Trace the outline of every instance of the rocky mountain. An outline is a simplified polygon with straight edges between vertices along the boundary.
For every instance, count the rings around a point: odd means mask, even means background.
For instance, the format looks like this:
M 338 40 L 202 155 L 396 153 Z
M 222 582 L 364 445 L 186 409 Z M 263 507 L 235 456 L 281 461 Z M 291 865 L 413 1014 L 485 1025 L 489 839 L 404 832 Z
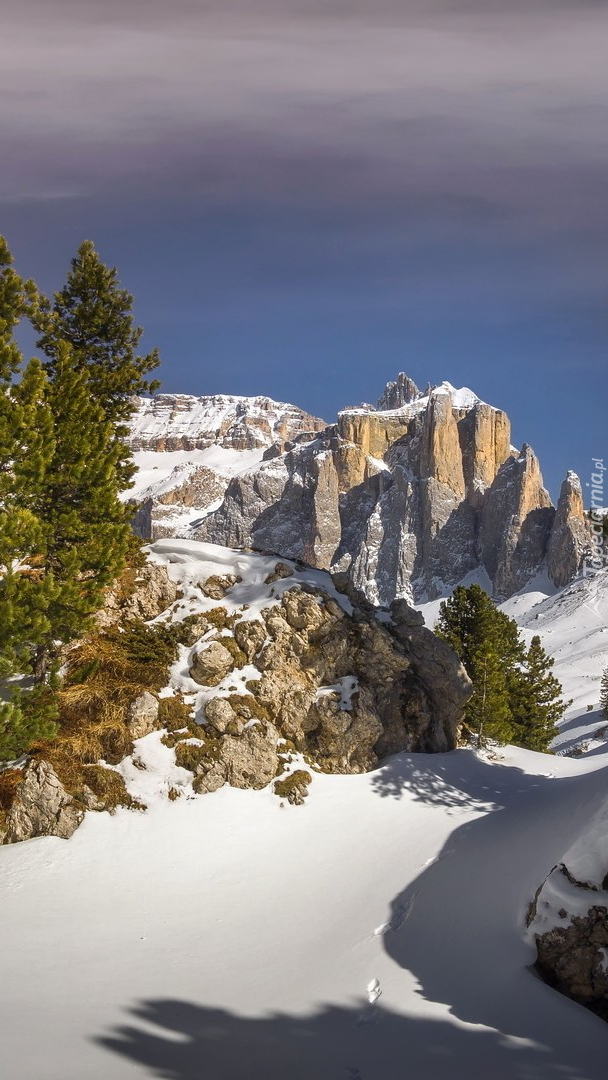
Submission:
M 396 596 L 416 601 L 438 596 L 475 570 L 486 572 L 496 597 L 506 598 L 518 591 L 545 566 L 554 584 L 561 586 L 577 574 L 588 540 L 580 483 L 573 473 L 567 474 L 556 509 L 545 489 L 538 460 L 528 444 L 518 452 L 510 443 L 510 421 L 504 412 L 481 401 L 472 391 L 445 384 L 422 391 L 403 373 L 386 387 L 377 404 L 343 409 L 334 424 L 327 424 L 294 408 L 262 398 L 199 398 L 168 394 L 139 404 L 130 437 L 141 472 L 135 496 L 140 502 L 135 528 L 146 538 L 177 536 L 277 553 L 332 572 L 376 604 L 388 606 Z
M 161 540 L 152 545 L 149 562 L 114 585 L 97 617 L 96 655 L 103 654 L 105 632 L 118 625 L 123 638 L 144 619 L 153 627 L 177 630 L 172 663 L 166 670 L 167 685 L 153 693 L 142 687 L 119 703 L 111 671 L 122 671 L 113 646 L 111 667 L 103 681 L 103 695 L 115 704 L 106 731 L 114 741 L 104 744 L 104 761 L 90 760 L 91 729 L 74 746 L 74 755 L 85 745 L 85 762 L 78 771 L 63 760 L 58 774 L 52 749 L 41 748 L 0 775 L 0 846 L 44 834 L 69 838 L 89 810 L 98 811 L 124 805 L 143 810 L 142 771 L 153 788 L 158 781 L 159 753 L 164 795 L 171 799 L 208 793 L 225 786 L 260 789 L 274 782 L 274 794 L 296 804 L 304 799 L 311 777 L 304 764 L 326 773 L 361 773 L 376 767 L 384 757 L 402 751 L 441 753 L 456 747 L 463 707 L 473 688 L 456 654 L 423 625 L 423 616 L 401 600 L 394 601 L 390 615 L 337 590 L 330 575 L 293 562 L 184 540 Z M 144 760 L 141 741 L 153 734 L 151 762 Z

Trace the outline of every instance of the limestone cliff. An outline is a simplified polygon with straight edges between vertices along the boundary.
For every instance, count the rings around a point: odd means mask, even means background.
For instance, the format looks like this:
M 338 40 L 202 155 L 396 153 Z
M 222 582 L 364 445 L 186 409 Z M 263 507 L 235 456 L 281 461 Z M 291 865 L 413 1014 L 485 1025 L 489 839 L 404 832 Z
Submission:
M 563 587 L 575 576 L 590 545 L 590 534 L 588 522 L 584 514 L 584 506 L 580 481 L 574 472 L 569 472 L 562 485 L 553 527 L 547 549 L 547 566 L 550 577 L 558 587 Z
M 477 568 L 485 568 L 498 598 L 519 590 L 546 562 L 553 581 L 560 585 L 576 574 L 582 560 L 587 532 L 576 479 L 568 478 L 556 513 L 543 486 L 539 463 L 528 445 L 518 454 L 510 445 L 510 423 L 505 413 L 479 400 L 471 391 L 446 384 L 422 392 L 402 373 L 386 388 L 377 405 L 343 409 L 334 425 L 326 425 L 289 406 L 258 407 L 259 399 L 240 399 L 241 416 L 235 418 L 233 405 L 216 405 L 219 419 L 210 420 L 211 399 L 204 399 L 205 437 L 195 435 L 197 406 L 190 405 L 187 441 L 200 447 L 214 435 L 225 454 L 227 445 L 249 447 L 235 452 L 229 464 L 200 462 L 186 478 L 178 470 L 173 481 L 150 485 L 136 522 L 141 535 L 154 538 L 175 535 L 274 552 L 344 576 L 374 603 L 389 605 L 395 597 L 434 598 Z M 163 448 L 185 439 L 183 418 L 176 425 L 168 417 L 166 404 L 156 407 L 165 427 L 155 443 L 153 417 L 155 406 L 147 406 L 134 428 L 132 445 Z M 185 408 L 172 402 L 181 417 Z

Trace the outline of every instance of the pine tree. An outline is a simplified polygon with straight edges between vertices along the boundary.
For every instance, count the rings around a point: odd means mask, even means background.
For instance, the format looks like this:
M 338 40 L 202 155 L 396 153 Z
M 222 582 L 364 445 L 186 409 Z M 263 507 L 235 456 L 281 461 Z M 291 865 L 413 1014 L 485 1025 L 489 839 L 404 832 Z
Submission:
M 516 624 L 497 608 L 487 593 L 476 584 L 467 588 L 458 586 L 452 596 L 441 604 L 436 633 L 452 647 L 462 661 L 474 685 L 474 693 L 465 707 L 465 722 L 477 735 L 481 745 L 484 736 L 504 741 L 510 740 L 517 734 L 511 705 L 510 686 L 513 672 L 523 659 L 523 649 Z
M 547 751 L 567 706 L 563 700 L 561 685 L 552 672 L 554 662 L 547 654 L 536 635 L 526 651 L 516 623 L 496 607 L 490 597 L 477 584 L 467 588 L 457 586 L 451 598 L 441 604 L 436 633 L 450 644 L 462 661 L 474 685 L 474 692 L 465 709 L 465 721 L 478 736 L 481 745 L 484 735 L 537 751 Z M 606 693 L 608 699 L 608 679 Z
M 33 282 L 23 281 L 12 268 L 12 257 L 4 238 L 0 238 L 0 695 L 0 760 L 19 755 L 33 739 L 47 737 L 54 733 L 53 707 L 45 707 L 37 695 L 25 695 L 16 689 L 14 677 L 27 671 L 33 637 L 48 629 L 40 586 L 32 563 L 44 549 L 45 528 L 34 508 L 35 499 L 42 489 L 46 464 L 52 452 L 52 434 L 49 429 L 50 415 L 44 400 L 47 379 L 36 360 L 29 363 L 19 383 L 15 381 L 24 362 L 13 333 L 22 318 L 30 312 L 36 294 Z
M 600 698 L 600 705 L 604 716 L 608 721 L 608 666 L 604 671 L 601 679 Z
M 133 297 L 119 285 L 116 269 L 104 266 L 91 241 L 84 241 L 73 260 L 66 284 L 54 297 L 52 304 L 44 298 L 40 299 L 34 322 L 40 333 L 38 344 L 48 359 L 47 367 L 51 373 L 55 373 L 62 341 L 71 345 L 76 366 L 86 372 L 91 394 L 113 427 L 114 437 L 121 449 L 114 463 L 123 489 L 129 486 L 134 472 L 130 452 L 123 441 L 127 432 L 126 424 L 133 412 L 133 395 L 155 391 L 160 383 L 148 380 L 144 377 L 159 365 L 157 349 L 144 356 L 136 355 L 142 330 L 134 325 L 132 313 Z
M 40 683 L 52 668 L 57 642 L 65 644 L 81 634 L 88 619 L 101 606 L 104 588 L 122 571 L 130 539 L 130 511 L 120 500 L 119 464 L 123 448 L 114 436 L 113 426 L 90 391 L 87 375 L 69 345 L 60 342 L 48 386 L 47 399 L 53 418 L 54 452 L 46 470 L 44 489 L 37 499 L 36 512 L 45 524 L 45 548 L 41 568 L 42 584 L 46 586 L 45 601 L 46 633 L 38 637 L 34 665 L 34 676 Z
M 131 538 L 130 511 L 119 498 L 132 473 L 131 454 L 123 439 L 134 393 L 155 388 L 143 378 L 158 362 L 156 352 L 140 358 L 135 354 L 141 331 L 133 327 L 130 295 L 117 287 L 116 272 L 103 267 L 91 244 L 82 244 L 65 289 L 55 297 L 54 308 L 40 297 L 33 283 L 22 281 L 12 268 L 12 260 L 5 242 L 0 239 L 0 758 L 23 752 L 34 739 L 47 737 L 55 731 L 57 671 L 61 646 L 81 635 L 92 614 L 101 606 L 104 588 L 122 571 Z M 36 359 L 25 365 L 14 338 L 15 326 L 27 315 L 39 330 L 48 361 L 44 366 Z M 33 688 L 10 692 L 17 676 L 34 674 Z
M 554 660 L 548 656 L 541 643 L 540 636 L 534 635 L 521 668 L 513 682 L 511 698 L 511 706 L 517 727 L 516 744 L 541 752 L 547 752 L 551 742 L 557 734 L 557 725 L 564 715 L 567 704 L 562 697 L 562 686 L 552 672 Z

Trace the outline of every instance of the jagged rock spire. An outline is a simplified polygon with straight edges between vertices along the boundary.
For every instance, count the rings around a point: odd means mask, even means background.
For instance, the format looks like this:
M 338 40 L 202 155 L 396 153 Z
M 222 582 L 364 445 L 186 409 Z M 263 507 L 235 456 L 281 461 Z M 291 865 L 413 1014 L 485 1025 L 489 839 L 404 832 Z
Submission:
M 557 587 L 563 587 L 578 573 L 585 553 L 590 544 L 590 530 L 585 518 L 582 490 L 580 480 L 574 472 L 569 471 L 562 485 L 555 518 L 548 545 L 547 556 L 547 567 L 550 578 Z
M 410 403 L 421 394 L 417 386 L 404 372 L 398 374 L 396 381 L 392 381 L 388 382 L 383 393 L 376 404 L 376 409 L 380 411 L 386 411 L 398 409 Z

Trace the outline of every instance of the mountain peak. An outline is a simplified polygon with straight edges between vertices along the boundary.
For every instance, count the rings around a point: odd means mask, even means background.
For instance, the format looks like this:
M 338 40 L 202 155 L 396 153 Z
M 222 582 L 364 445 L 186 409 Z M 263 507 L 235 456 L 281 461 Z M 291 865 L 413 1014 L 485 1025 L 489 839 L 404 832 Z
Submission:
M 420 396 L 420 391 L 415 382 L 404 373 L 400 372 L 395 381 L 389 381 L 386 385 L 382 395 L 377 401 L 376 408 L 379 411 L 393 411 L 409 404 Z

